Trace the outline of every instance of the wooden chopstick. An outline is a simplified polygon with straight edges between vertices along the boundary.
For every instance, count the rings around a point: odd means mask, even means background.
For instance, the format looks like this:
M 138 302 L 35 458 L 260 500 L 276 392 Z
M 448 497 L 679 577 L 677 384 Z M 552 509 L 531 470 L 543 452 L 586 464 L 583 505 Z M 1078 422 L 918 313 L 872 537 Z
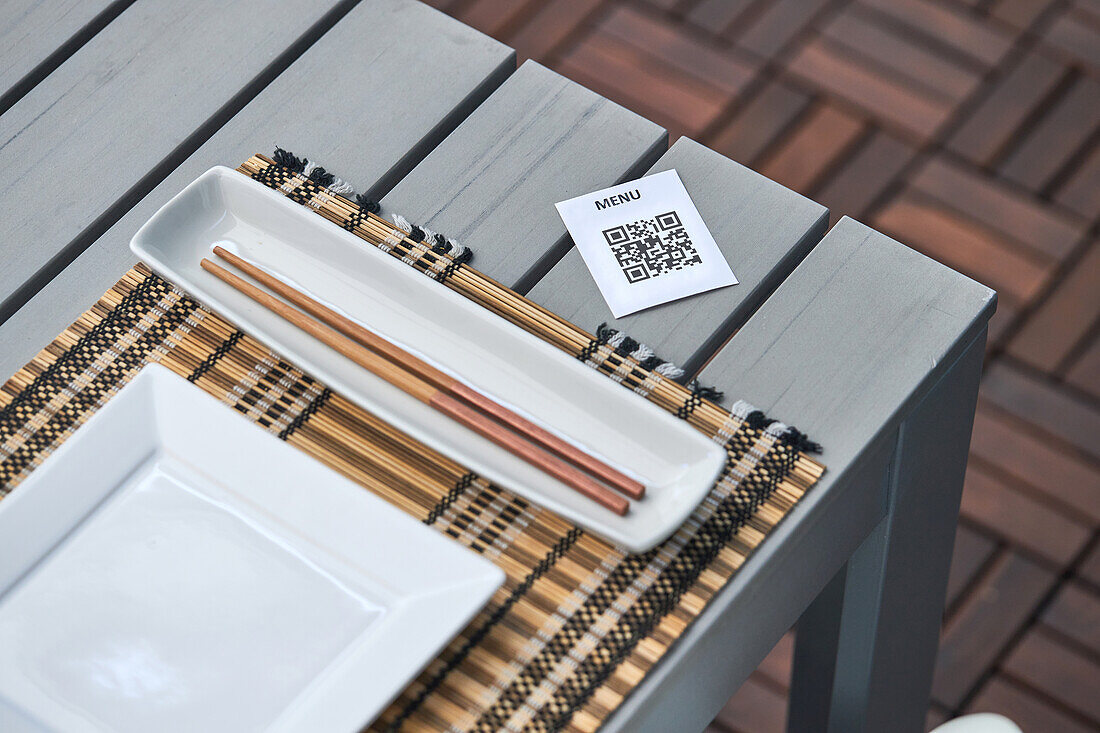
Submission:
M 579 467 L 633 499 L 642 499 L 645 492 L 644 485 L 628 477 L 600 460 L 535 424 L 387 340 L 298 290 L 243 258 L 230 252 L 219 246 L 214 246 L 214 253 L 282 297 L 332 328 L 385 357 L 425 381 L 490 415 L 516 432 Z
M 203 258 L 200 266 L 232 287 L 376 375 L 519 457 L 620 516 L 625 515 L 629 508 L 629 502 L 575 467 L 506 430 L 490 418 L 464 405 L 438 388 L 332 328 L 296 309 L 210 260 Z

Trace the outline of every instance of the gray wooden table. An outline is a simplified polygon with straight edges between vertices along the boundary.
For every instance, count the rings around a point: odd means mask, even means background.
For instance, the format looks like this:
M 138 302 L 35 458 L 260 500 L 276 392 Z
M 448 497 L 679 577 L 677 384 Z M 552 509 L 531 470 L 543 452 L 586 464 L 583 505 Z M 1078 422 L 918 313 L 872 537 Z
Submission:
M 670 145 L 662 128 L 530 61 L 517 68 L 512 50 L 413 0 L 294 0 L 85 2 L 6 0 L 0 32 L 0 164 L 9 180 L 0 192 L 0 381 L 9 377 L 134 264 L 127 241 L 151 213 L 203 170 L 281 146 L 324 163 L 343 177 L 382 198 L 384 209 L 458 238 L 477 252 L 476 267 L 586 328 L 609 321 L 701 377 L 822 441 L 827 475 L 763 544 L 605 726 L 610 731 L 700 731 L 787 629 L 798 621 L 790 729 L 798 731 L 919 731 L 923 725 L 988 320 L 995 306 L 995 293 L 847 217 L 827 231 L 828 210 L 686 138 Z M 677 169 L 741 283 L 617 320 L 612 318 L 551 204 L 643 173 Z

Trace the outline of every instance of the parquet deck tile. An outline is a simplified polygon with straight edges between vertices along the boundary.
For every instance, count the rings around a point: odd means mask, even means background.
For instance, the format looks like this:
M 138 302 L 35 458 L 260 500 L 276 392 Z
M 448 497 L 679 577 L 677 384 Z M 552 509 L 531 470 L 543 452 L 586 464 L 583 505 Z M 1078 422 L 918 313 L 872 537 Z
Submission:
M 979 164 L 990 165 L 1010 146 L 1018 131 L 1033 116 L 1038 114 L 1045 100 L 1057 87 L 1068 72 L 1066 68 L 1041 51 L 1028 51 L 1017 61 L 1000 70 L 1000 75 L 988 84 L 981 98 L 948 141 L 948 145 L 951 150 Z
M 907 28 L 913 34 L 956 54 L 962 59 L 969 59 L 980 65 L 991 66 L 999 62 L 1009 50 L 1015 33 L 1009 28 L 996 21 L 981 19 L 947 4 L 933 0 L 862 0 L 863 4 L 873 8 Z
M 1066 372 L 1066 379 L 1067 383 L 1100 400 L 1100 339 L 1094 335 L 1089 343 L 1072 361 Z
M 725 107 L 726 101 L 718 97 L 715 90 L 706 84 L 674 72 L 658 59 L 603 32 L 597 31 L 589 36 L 586 41 L 568 52 L 559 63 L 558 69 L 568 77 L 645 116 L 664 127 L 677 130 L 688 136 L 697 136 L 715 120 Z M 646 77 L 632 76 L 630 71 L 644 68 L 648 73 Z
M 618 40 L 638 46 L 681 73 L 707 82 L 722 94 L 732 97 L 740 93 L 755 72 L 754 63 L 742 54 L 683 35 L 653 14 L 641 12 L 630 7 L 621 6 L 613 9 L 599 24 L 599 29 Z
M 1024 638 L 1012 651 L 1004 663 L 1004 671 L 1008 674 L 1064 706 L 1077 712 L 1094 725 L 1100 725 L 1100 697 L 1096 693 L 1096 680 L 1100 679 L 1100 665 L 1094 657 L 1065 643 L 1040 625 L 1030 630 Z
M 979 392 L 979 402 L 987 401 L 1001 410 L 1033 425 L 1094 459 L 1100 460 L 1100 411 L 1050 381 L 1023 371 L 1002 361 L 988 367 Z
M 1083 219 L 1050 206 L 1015 188 L 971 168 L 939 156 L 914 173 L 911 180 L 913 188 L 967 213 L 977 225 L 989 228 L 1005 239 L 1005 248 L 1025 248 L 1061 260 L 1072 253 L 1084 234 L 1087 224 Z
M 754 165 L 769 147 L 778 146 L 778 142 L 811 105 L 811 96 L 780 81 L 769 81 L 759 93 L 738 108 L 735 115 L 710 141 L 713 148 L 746 165 Z
M 1070 8 L 1051 23 L 1041 35 L 1045 43 L 1065 54 L 1074 62 L 1086 67 L 1093 73 L 1100 73 L 1100 19 L 1095 8 L 1085 3 L 1073 3 Z
M 751 10 L 759 4 L 754 0 L 702 0 L 692 6 L 686 16 L 687 22 L 699 28 L 706 30 L 715 35 L 731 37 L 744 26 L 744 19 L 751 16 Z
M 1015 145 L 1014 149 L 999 166 L 999 172 L 1008 179 L 1040 193 L 1053 183 L 1063 169 L 1072 164 L 1092 137 L 1100 121 L 1100 81 L 1087 75 L 1078 75 L 1072 79 L 1062 95 L 1048 104 L 1031 130 Z
M 1096 544 L 1077 569 L 1079 579 L 1091 584 L 1095 590 L 1100 590 L 1100 544 Z
M 1077 583 L 1070 582 L 1063 585 L 1054 600 L 1046 609 L 1041 618 L 1042 622 L 1062 635 L 1081 645 L 1086 651 L 1100 655 L 1100 593 Z
M 787 68 L 803 83 L 818 87 L 835 98 L 856 106 L 886 126 L 921 141 L 927 140 L 944 124 L 952 111 L 951 103 L 915 85 L 902 84 L 888 72 L 852 56 L 848 48 L 827 39 L 819 38 L 798 50 Z
M 1047 501 L 1077 513 L 1095 529 L 1100 523 L 1100 470 L 1095 463 L 1065 450 L 1061 443 L 1048 439 L 1039 431 L 1028 424 L 983 403 L 978 408 L 971 443 L 971 456 L 977 458 L 1023 488 L 1036 491 Z
M 730 699 L 714 721 L 721 729 L 733 733 L 783 733 L 786 727 L 786 697 L 783 691 L 774 687 L 754 673 Z
M 1020 490 L 986 470 L 981 461 L 973 461 L 968 468 L 960 515 L 993 531 L 1018 547 L 1026 550 L 1051 563 L 1060 570 L 1068 566 L 1085 546 L 1092 534 L 1091 526 L 1076 516 L 1043 502 L 1043 497 L 1024 490 Z
M 1001 648 L 1014 639 L 1057 581 L 1055 574 L 1038 563 L 1012 550 L 1005 550 L 997 556 L 978 580 L 971 592 L 945 623 L 933 683 L 932 698 L 951 710 L 960 706 L 1001 654 Z
M 763 56 L 771 56 L 780 51 L 808 26 L 808 25 L 827 4 L 829 0 L 775 0 L 771 2 L 760 4 L 757 14 L 748 20 L 744 29 L 736 33 L 736 42 L 741 47 Z
M 988 8 L 988 16 L 1004 22 L 1017 29 L 1024 29 L 1029 27 L 1051 6 L 1056 4 L 1059 0 L 994 0 L 986 4 Z
M 793 630 L 785 634 L 758 667 L 757 672 L 777 687 L 789 690 L 794 648 L 795 635 Z
M 1025 731 L 1059 733 L 1090 733 L 1097 730 L 1086 722 L 1072 716 L 1044 699 L 1033 691 L 1011 680 L 998 676 L 991 680 L 968 708 L 967 712 L 996 712 L 1008 716 Z
M 510 35 L 510 42 L 517 50 L 519 63 L 530 57 L 544 63 L 557 48 L 561 47 L 589 16 L 601 7 L 603 0 L 543 0 L 536 3 L 535 11 L 515 33 Z
M 929 708 L 926 718 L 925 731 L 932 731 L 950 718 L 950 712 L 937 705 L 932 704 Z
M 1100 243 L 1093 242 L 1087 252 L 1040 307 L 1036 310 L 1008 344 L 1008 354 L 1046 373 L 1056 373 L 1077 351 L 1080 344 L 1087 342 L 1091 328 L 1100 318 Z
M 978 530 L 961 521 L 957 529 L 948 583 L 945 607 L 949 612 L 954 609 L 974 582 L 996 553 L 998 546 L 996 541 L 986 532 Z
M 770 178 L 796 190 L 808 192 L 814 190 L 816 184 L 859 138 L 865 126 L 862 120 L 827 103 L 819 103 L 807 111 L 796 128 L 787 136 L 782 145 L 777 147 L 756 166 L 759 171 Z
M 885 72 L 893 75 L 905 83 L 921 89 L 931 96 L 952 103 L 957 103 L 972 93 L 981 79 L 983 68 L 979 65 L 961 65 L 946 57 L 930 44 L 911 36 L 905 30 L 885 22 L 876 12 L 855 5 L 823 26 L 821 32 L 823 36 L 848 49 L 854 57 L 862 56 Z
M 969 211 L 956 208 L 953 202 L 945 202 L 914 188 L 910 188 L 891 201 L 871 219 L 875 227 L 928 255 L 998 290 L 999 296 L 1007 305 L 1019 307 L 1031 302 L 1043 291 L 1056 268 L 1057 259 L 1030 249 L 1016 246 L 1000 232 L 975 220 Z
M 834 212 L 842 212 L 861 219 L 871 206 L 890 185 L 916 157 L 916 147 L 881 129 L 870 129 L 855 149 L 849 149 L 841 165 L 835 165 L 831 173 L 814 194 L 816 200 L 827 206 Z
M 1095 146 L 1085 154 L 1076 170 L 1072 172 L 1053 195 L 1057 202 L 1083 216 L 1094 216 L 1100 209 L 1100 147 Z

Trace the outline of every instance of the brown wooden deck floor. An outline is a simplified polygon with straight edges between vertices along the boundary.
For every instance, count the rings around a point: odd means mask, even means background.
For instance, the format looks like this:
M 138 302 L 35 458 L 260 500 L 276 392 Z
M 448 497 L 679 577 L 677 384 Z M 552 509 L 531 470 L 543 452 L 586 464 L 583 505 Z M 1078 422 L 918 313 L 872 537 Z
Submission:
M 686 134 L 831 207 L 833 214 L 854 216 L 1000 291 L 957 539 L 929 726 L 964 711 L 1002 711 L 1030 733 L 1100 730 L 1100 114 L 1100 0 L 432 0 L 434 5 L 668 128 L 673 139 Z M 793 637 L 789 633 L 712 724 L 712 732 L 760 733 L 783 730 Z

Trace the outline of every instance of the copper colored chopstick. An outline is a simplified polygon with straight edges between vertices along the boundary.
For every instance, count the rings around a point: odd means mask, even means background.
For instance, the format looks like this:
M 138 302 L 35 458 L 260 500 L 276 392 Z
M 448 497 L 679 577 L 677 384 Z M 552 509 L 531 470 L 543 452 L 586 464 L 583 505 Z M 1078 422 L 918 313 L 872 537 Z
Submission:
M 216 245 L 214 253 L 285 299 L 329 326 L 378 353 L 443 391 L 448 392 L 509 426 L 516 432 L 577 466 L 633 499 L 642 499 L 645 492 L 644 485 L 626 476 L 607 464 L 537 425 L 406 351 L 244 259 Z
M 505 429 L 490 418 L 464 405 L 453 397 L 415 375 L 399 368 L 394 363 L 310 316 L 296 309 L 210 260 L 203 259 L 200 266 L 232 287 L 376 375 L 519 457 L 620 516 L 627 514 L 629 502 L 578 469 Z

